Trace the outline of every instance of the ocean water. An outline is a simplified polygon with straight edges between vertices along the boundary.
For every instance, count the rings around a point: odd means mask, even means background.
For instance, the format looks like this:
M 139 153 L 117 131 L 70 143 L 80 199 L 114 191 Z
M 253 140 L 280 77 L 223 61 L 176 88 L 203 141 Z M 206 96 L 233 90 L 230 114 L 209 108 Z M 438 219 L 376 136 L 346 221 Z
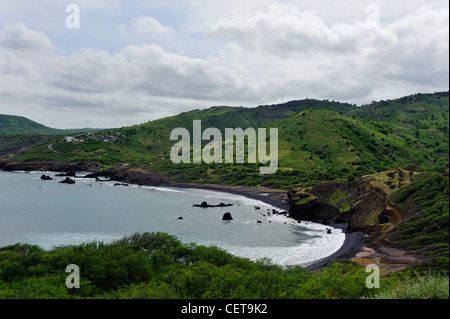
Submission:
M 35 244 L 49 250 L 57 246 L 74 245 L 92 241 L 110 242 L 135 233 L 152 232 L 165 232 L 176 236 L 183 242 L 217 246 L 225 249 L 234 255 L 252 259 L 269 258 L 275 263 L 282 265 L 307 265 L 330 255 L 337 251 L 343 244 L 346 235 L 339 229 L 332 229 L 332 234 L 327 234 L 327 226 L 314 223 L 299 223 L 284 216 L 276 215 L 268 216 L 265 211 L 277 208 L 259 201 L 234 194 L 198 189 L 185 189 L 139 186 L 114 186 L 114 181 L 97 182 L 93 179 L 76 178 L 73 185 L 58 183 L 66 177 L 55 177 L 55 172 L 0 172 L 0 247 L 17 243 L 26 243 Z M 206 200 L 209 204 L 232 203 L 231 207 L 203 208 L 192 206 Z M 222 221 L 222 217 L 225 212 L 231 212 L 233 221 Z M 47 181 L 39 179 L 42 174 L 50 175 L 55 180 Z M 255 210 L 255 206 L 259 206 L 261 210 Z

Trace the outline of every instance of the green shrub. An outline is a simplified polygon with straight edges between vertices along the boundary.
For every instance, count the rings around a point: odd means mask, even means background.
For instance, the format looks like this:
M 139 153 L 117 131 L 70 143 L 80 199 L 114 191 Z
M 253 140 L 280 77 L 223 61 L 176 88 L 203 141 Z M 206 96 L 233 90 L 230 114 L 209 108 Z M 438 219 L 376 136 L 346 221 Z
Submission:
M 395 286 L 377 293 L 371 298 L 375 299 L 449 299 L 449 280 L 448 276 L 442 275 L 437 275 L 430 273 L 409 278 L 402 282 L 400 282 Z

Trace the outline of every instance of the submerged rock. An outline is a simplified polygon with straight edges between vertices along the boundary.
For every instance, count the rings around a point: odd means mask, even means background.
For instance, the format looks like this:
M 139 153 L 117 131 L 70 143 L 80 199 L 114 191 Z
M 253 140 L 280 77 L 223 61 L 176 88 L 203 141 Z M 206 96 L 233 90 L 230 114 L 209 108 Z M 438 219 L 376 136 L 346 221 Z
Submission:
M 44 174 L 45 175 L 43 175 L 39 178 L 42 180 L 52 180 L 54 179 L 49 176 Z

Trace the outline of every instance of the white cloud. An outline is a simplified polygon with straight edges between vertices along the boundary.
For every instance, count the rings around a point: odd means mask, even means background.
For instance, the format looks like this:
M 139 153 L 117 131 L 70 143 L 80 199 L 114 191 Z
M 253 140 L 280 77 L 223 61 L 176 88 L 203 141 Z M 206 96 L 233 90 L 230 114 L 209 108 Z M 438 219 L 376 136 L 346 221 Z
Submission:
M 132 19 L 128 27 L 123 24 L 119 26 L 119 30 L 122 35 L 129 35 L 135 34 L 141 36 L 155 35 L 160 36 L 168 36 L 173 35 L 174 31 L 171 27 L 167 26 L 163 26 L 158 20 L 152 17 L 148 16 L 140 16 Z
M 413 0 L 404 6 L 397 2 L 380 0 L 381 22 L 377 27 L 366 23 L 366 2 L 346 0 L 347 7 L 330 2 L 306 0 L 301 2 L 288 0 L 273 4 L 270 0 L 226 1 L 199 0 L 186 2 L 169 12 L 170 5 L 176 5 L 175 1 L 139 3 L 139 10 L 131 9 L 126 2 L 115 0 L 110 8 L 105 0 L 93 6 L 83 0 L 80 4 L 82 28 L 70 31 L 64 27 L 65 10 L 53 0 L 44 0 L 52 10 L 59 8 L 55 17 L 46 12 L 46 17 L 58 22 L 46 31 L 44 23 L 36 23 L 31 27 L 23 9 L 24 19 L 0 27 L 0 113 L 12 113 L 43 118 L 45 124 L 58 127 L 102 126 L 107 127 L 129 125 L 212 105 L 236 105 L 253 106 L 272 103 L 305 97 L 345 101 L 358 104 L 420 92 L 448 90 L 449 23 L 448 6 L 419 6 L 422 0 Z M 13 16 L 14 4 L 8 2 L 8 15 Z M 358 8 L 360 14 L 351 11 L 352 6 Z M 117 36 L 117 25 L 123 36 Z M 393 12 L 386 18 L 388 8 Z M 113 50 L 106 44 L 113 44 Z
M 222 36 L 248 50 L 262 50 L 284 56 L 289 54 L 300 55 L 315 53 L 319 51 L 327 51 L 334 54 L 338 53 L 345 54 L 366 53 L 383 50 L 399 43 L 409 46 L 422 46 L 438 41 L 444 49 L 448 48 L 448 11 L 440 9 L 434 9 L 430 6 L 421 7 L 417 11 L 386 27 L 376 26 L 365 21 L 356 21 L 352 24 L 346 23 L 337 23 L 330 26 L 319 16 L 317 11 L 301 11 L 295 6 L 276 4 L 271 4 L 263 11 L 239 15 L 233 18 L 220 19 L 212 23 L 204 25 L 204 33 L 208 36 Z
M 25 108 L 26 114 L 44 109 L 51 114 L 59 114 L 64 111 L 68 116 L 58 121 L 52 117 L 44 119 L 47 124 L 59 127 L 68 127 L 93 125 L 114 126 L 105 122 L 122 122 L 126 119 L 128 125 L 138 122 L 143 122 L 163 116 L 173 115 L 191 108 L 206 107 L 218 101 L 228 102 L 233 99 L 228 95 L 244 85 L 238 75 L 239 69 L 224 65 L 213 59 L 196 59 L 169 52 L 155 45 L 128 45 L 115 55 L 104 50 L 82 49 L 73 55 L 62 56 L 50 51 L 45 57 L 32 55 L 17 55 L 15 47 L 0 51 L 0 80 L 2 84 L 0 91 L 2 98 L 0 103 L 1 113 L 13 113 Z M 83 125 L 70 124 L 76 121 L 90 121 L 94 118 L 101 121 L 97 124 L 93 123 Z M 25 27 L 25 33 L 34 33 Z
M 273 4 L 268 6 L 266 11 L 262 11 L 257 13 L 243 14 L 235 18 L 220 19 L 212 24 L 205 24 L 204 29 L 205 34 L 209 36 L 219 35 L 224 37 L 239 44 L 246 49 L 268 51 L 283 55 L 287 52 L 303 53 L 314 51 L 320 48 L 332 48 L 340 45 L 338 35 L 333 33 L 326 25 L 323 20 L 318 17 L 316 12 L 312 11 L 308 11 L 300 12 L 296 7 L 277 4 Z
M 13 25 L 6 25 L 1 28 L 0 33 L 0 47 L 3 47 L 4 49 L 25 52 L 32 52 L 35 54 L 41 52 L 50 52 L 54 50 L 54 46 L 49 39 L 45 33 L 39 31 L 33 30 L 28 29 L 25 23 L 18 22 L 17 24 Z
M 377 26 L 365 21 L 356 21 L 352 23 L 337 23 L 330 26 L 314 11 L 300 11 L 296 6 L 273 4 L 258 12 L 237 15 L 232 18 L 220 19 L 212 23 L 204 25 L 204 33 L 209 36 L 223 36 L 231 42 L 223 56 L 234 55 L 234 59 L 238 59 L 254 74 L 262 69 L 273 79 L 282 79 L 277 86 L 277 80 L 266 85 L 258 81 L 267 99 L 274 99 L 286 92 L 292 92 L 290 96 L 295 99 L 295 88 L 305 94 L 309 92 L 318 98 L 340 99 L 358 103 L 373 98 L 374 92 L 383 91 L 383 87 L 389 87 L 391 82 L 398 88 L 397 95 L 414 93 L 414 90 L 434 90 L 448 88 L 448 36 L 448 10 L 436 9 L 430 6 L 424 6 L 391 24 Z

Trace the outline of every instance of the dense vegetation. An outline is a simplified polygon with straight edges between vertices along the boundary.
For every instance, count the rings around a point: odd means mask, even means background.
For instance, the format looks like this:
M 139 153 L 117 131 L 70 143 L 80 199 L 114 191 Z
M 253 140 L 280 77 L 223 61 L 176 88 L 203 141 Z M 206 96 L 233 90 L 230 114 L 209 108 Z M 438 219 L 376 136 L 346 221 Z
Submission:
M 436 289 L 428 289 L 421 295 L 410 295 L 419 298 L 448 298 L 448 277 L 437 273 L 424 273 L 420 274 L 410 273 L 395 274 L 381 278 L 379 289 L 370 289 L 366 287 L 367 272 L 356 263 L 346 262 L 335 262 L 320 271 L 313 272 L 301 267 L 282 268 L 265 259 L 256 262 L 236 257 L 214 246 L 201 246 L 193 244 L 183 244 L 176 237 L 161 233 L 144 233 L 131 236 L 110 244 L 94 242 L 81 245 L 56 248 L 48 252 L 34 246 L 17 244 L 0 249 L 0 298 L 115 298 L 190 299 L 197 298 L 220 299 L 228 298 L 239 299 L 290 299 L 347 299 L 381 297 L 383 292 L 387 294 L 404 284 L 406 278 L 417 286 L 425 275 L 433 280 L 431 284 Z M 68 275 L 65 271 L 68 264 L 77 264 L 80 270 L 80 288 L 66 289 L 65 282 Z M 402 297 L 409 296 L 407 291 Z M 430 285 L 428 279 L 425 284 Z

